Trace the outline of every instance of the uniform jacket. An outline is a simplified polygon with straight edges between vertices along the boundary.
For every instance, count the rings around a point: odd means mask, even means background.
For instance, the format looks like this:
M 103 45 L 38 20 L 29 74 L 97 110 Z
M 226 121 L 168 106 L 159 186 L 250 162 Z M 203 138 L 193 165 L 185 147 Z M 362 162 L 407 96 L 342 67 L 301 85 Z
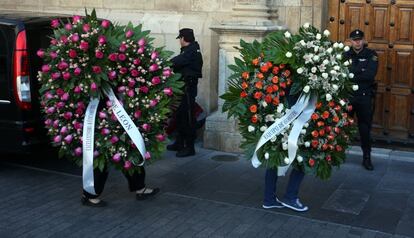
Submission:
M 364 47 L 361 52 L 357 53 L 352 49 L 345 53 L 345 59 L 351 59 L 352 63 L 350 67 L 350 71 L 354 74 L 354 78 L 351 80 L 359 86 L 359 89 L 353 94 L 358 95 L 369 95 L 373 96 L 374 92 L 375 78 L 377 72 L 378 64 L 378 59 L 377 54 L 374 50 Z
M 180 54 L 172 58 L 173 67 L 174 71 L 181 74 L 185 81 L 189 79 L 197 79 L 202 77 L 202 71 L 203 61 L 199 45 L 197 42 L 193 42 L 186 46 L 181 48 Z

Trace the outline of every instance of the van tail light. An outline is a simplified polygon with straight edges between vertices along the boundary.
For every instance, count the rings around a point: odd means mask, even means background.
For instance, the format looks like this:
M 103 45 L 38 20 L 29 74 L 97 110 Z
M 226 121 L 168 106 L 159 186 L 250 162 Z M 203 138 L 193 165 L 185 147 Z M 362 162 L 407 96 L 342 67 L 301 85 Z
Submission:
M 31 99 L 30 82 L 29 63 L 27 47 L 26 36 L 26 31 L 24 30 L 18 33 L 15 48 L 13 61 L 14 69 L 13 67 L 14 89 L 14 94 L 16 102 L 19 107 L 24 110 L 31 110 Z

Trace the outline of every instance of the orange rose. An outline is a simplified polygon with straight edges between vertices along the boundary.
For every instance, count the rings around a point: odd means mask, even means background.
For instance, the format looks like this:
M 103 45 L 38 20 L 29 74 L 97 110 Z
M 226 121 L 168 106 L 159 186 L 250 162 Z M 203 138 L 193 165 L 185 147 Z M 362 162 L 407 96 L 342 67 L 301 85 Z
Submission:
M 331 134 L 327 136 L 327 137 L 329 141 L 333 141 L 335 138 L 335 136 Z
M 242 86 L 241 84 L 242 88 L 243 89 L 244 89 L 248 88 L 248 84 L 247 83 L 243 81 Z
M 341 106 L 340 105 L 336 105 L 334 108 L 335 111 L 340 111 L 341 110 Z
M 287 77 L 289 77 L 291 73 L 289 70 L 285 70 L 283 74 Z
M 319 143 L 318 140 L 312 140 L 311 144 L 313 148 L 317 148 Z
M 243 98 L 247 97 L 247 93 L 244 91 L 243 90 L 240 94 L 240 97 Z
M 325 135 L 325 131 L 326 130 L 323 129 L 319 130 L 319 134 L 320 136 L 324 136 Z
M 266 61 L 266 65 L 269 67 L 267 68 L 270 68 L 274 65 L 269 61 L 267 63 Z
M 316 138 L 319 136 L 319 132 L 316 130 L 315 130 L 311 132 L 311 135 Z
M 257 99 L 261 99 L 262 95 L 262 93 L 260 92 L 255 92 L 254 94 L 254 98 Z
M 253 123 L 257 123 L 258 119 L 257 115 L 256 114 L 251 117 L 251 122 Z
M 316 109 L 320 109 L 322 106 L 322 102 L 317 102 L 316 107 Z
M 329 133 L 331 132 L 332 128 L 331 126 L 326 126 L 325 129 L 326 132 Z
M 257 111 L 257 106 L 255 105 L 251 105 L 249 109 L 251 111 L 249 112 L 256 113 Z
M 286 87 L 286 82 L 282 82 L 279 84 L 281 88 L 285 89 Z
M 326 124 L 322 121 L 318 121 L 317 124 L 318 127 L 322 127 Z
M 265 102 L 267 103 L 271 103 L 272 101 L 272 96 L 269 94 L 265 96 Z
M 259 64 L 259 60 L 260 59 L 256 58 L 252 60 L 252 64 L 255 66 L 257 66 Z
M 332 101 L 331 100 L 328 104 L 330 108 L 331 106 L 331 108 L 335 106 L 335 103 Z
M 330 114 L 328 111 L 324 111 L 322 115 L 322 118 L 326 119 L 329 118 Z
M 310 167 L 313 167 L 315 163 L 315 160 L 311 158 L 311 160 L 310 158 L 308 162 Z
M 280 64 L 279 67 L 281 69 L 285 68 L 285 64 Z
M 322 150 L 324 150 L 324 151 L 328 149 L 328 145 L 327 144 L 323 144 L 322 146 Z
M 266 89 L 266 93 L 270 94 L 271 92 L 272 94 L 273 90 L 272 86 L 267 86 Z
M 287 80 L 287 84 L 289 87 L 292 83 L 292 81 L 289 77 Z
M 272 76 L 272 83 L 276 84 L 280 81 L 279 80 L 278 76 L 274 76 L 273 78 Z
M 279 105 L 280 102 L 278 97 L 274 97 L 276 98 L 273 98 L 273 102 L 271 102 L 275 105 Z
M 333 122 L 338 123 L 339 121 L 339 117 L 335 116 L 334 118 L 333 116 Z
M 266 73 L 269 69 L 269 67 L 265 64 L 266 65 L 262 65 L 260 68 L 260 71 L 264 73 Z
M 257 73 L 256 77 L 261 80 L 265 79 L 264 78 L 264 75 L 261 73 Z
M 280 91 L 279 94 L 281 97 L 285 96 L 285 91 Z
M 246 80 L 249 78 L 249 72 L 243 72 L 242 74 L 242 78 Z
M 276 75 L 279 73 L 279 67 L 275 66 L 275 68 L 274 66 L 272 72 L 275 76 Z
M 325 159 L 329 164 L 332 160 L 331 156 L 329 155 L 327 155 Z
M 341 152 L 343 149 L 340 145 L 336 145 L 336 151 Z
M 258 89 L 262 89 L 263 88 L 263 84 L 262 81 L 259 81 L 255 83 L 255 87 Z
M 312 120 L 316 120 L 319 119 L 319 115 L 317 113 L 313 113 L 311 117 Z
M 272 85 L 273 91 L 276 92 L 280 89 L 279 88 L 277 85 Z

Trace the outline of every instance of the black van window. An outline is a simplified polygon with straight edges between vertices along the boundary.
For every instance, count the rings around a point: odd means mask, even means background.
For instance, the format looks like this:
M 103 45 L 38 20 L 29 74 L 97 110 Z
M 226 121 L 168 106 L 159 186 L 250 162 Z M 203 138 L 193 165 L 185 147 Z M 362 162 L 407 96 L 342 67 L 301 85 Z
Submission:
M 11 68 L 12 58 L 13 54 L 12 53 L 14 46 L 13 47 L 14 37 L 14 31 L 13 27 L 5 25 L 0 25 L 0 100 L 9 100 L 9 87 L 11 84 L 10 80 L 12 72 Z

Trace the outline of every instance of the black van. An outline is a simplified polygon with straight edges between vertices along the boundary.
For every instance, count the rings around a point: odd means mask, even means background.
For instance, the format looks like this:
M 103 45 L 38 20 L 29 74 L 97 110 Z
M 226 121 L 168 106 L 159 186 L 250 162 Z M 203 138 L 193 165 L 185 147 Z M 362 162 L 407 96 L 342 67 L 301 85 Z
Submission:
M 57 16 L 41 16 L 35 13 L 25 12 L 10 12 L 4 13 L 0 12 L 0 152 L 25 153 L 29 153 L 49 143 L 46 135 L 40 110 L 39 97 L 39 86 L 37 78 L 37 73 L 40 69 L 43 61 L 38 57 L 36 52 L 40 48 L 47 48 L 51 42 L 49 36 L 53 34 L 49 23 Z

